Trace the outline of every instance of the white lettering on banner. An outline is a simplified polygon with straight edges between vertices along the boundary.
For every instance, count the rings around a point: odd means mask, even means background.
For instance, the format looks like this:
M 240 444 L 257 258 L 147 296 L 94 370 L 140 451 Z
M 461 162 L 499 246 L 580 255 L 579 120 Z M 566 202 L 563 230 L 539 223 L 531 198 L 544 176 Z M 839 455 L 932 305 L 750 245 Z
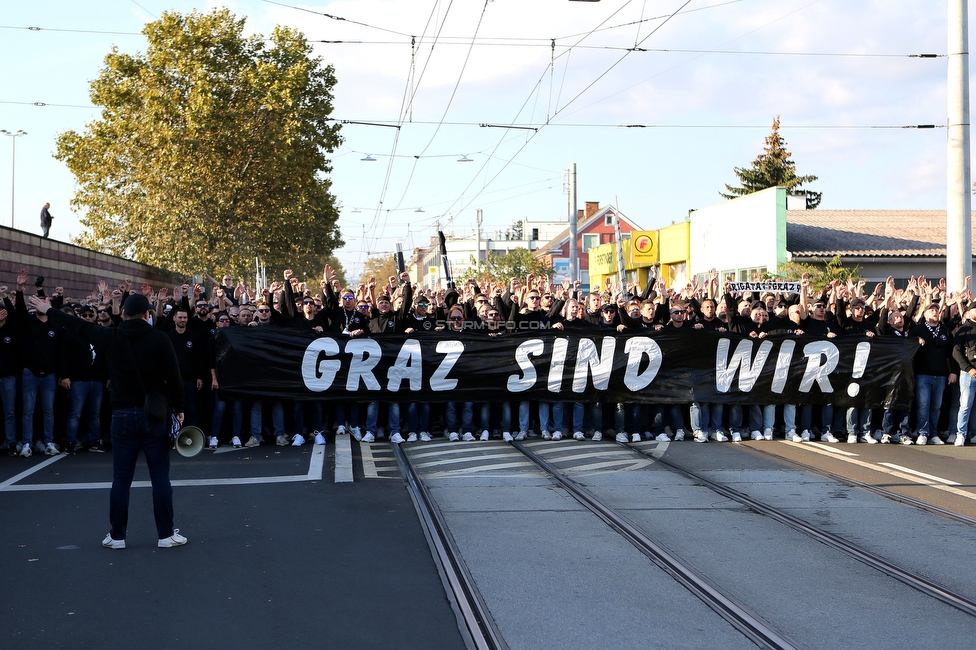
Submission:
M 323 357 L 339 355 L 339 347 L 336 341 L 330 338 L 315 339 L 306 349 L 302 361 L 302 377 L 305 385 L 310 391 L 321 392 L 328 390 L 331 386 L 337 373 L 341 368 L 341 362 L 337 360 L 326 361 Z
M 550 392 L 558 393 L 561 389 L 566 357 L 568 348 L 568 340 L 563 338 L 554 339 L 552 357 L 550 365 L 547 387 Z
M 613 365 L 613 358 L 616 340 L 612 337 L 604 337 L 602 344 L 602 354 L 598 356 L 595 342 L 591 339 L 581 338 L 579 342 L 573 384 L 573 392 L 582 393 L 586 390 L 588 372 L 592 372 L 593 386 L 599 390 L 607 390 Z
M 852 370 L 852 379 L 860 379 L 863 375 L 866 368 L 867 362 L 870 352 L 870 343 L 866 342 L 861 342 L 856 346 L 855 357 Z M 860 385 L 853 381 L 847 388 L 848 395 L 853 398 L 856 397 L 860 390 Z
M 800 287 L 800 282 L 785 282 L 764 281 L 760 282 L 731 282 L 729 286 L 731 292 L 761 292 L 784 293 L 799 293 Z
M 521 376 L 513 374 L 507 379 L 507 387 L 510 392 L 521 392 L 531 389 L 537 379 L 537 374 L 534 366 L 529 359 L 530 356 L 538 356 L 543 353 L 545 345 L 544 341 L 540 339 L 531 339 L 519 345 L 515 353 L 515 360 L 522 372 Z
M 369 391 L 377 391 L 382 388 L 372 372 L 382 358 L 382 349 L 377 341 L 370 339 L 358 339 L 349 341 L 345 347 L 345 352 L 352 355 L 346 385 L 346 390 L 352 392 L 358 391 L 361 378 Z
M 773 345 L 771 341 L 763 341 L 760 345 L 756 358 L 750 363 L 753 344 L 750 339 L 744 339 L 740 341 L 733 356 L 729 359 L 730 340 L 723 338 L 718 343 L 716 354 L 716 390 L 721 393 L 729 392 L 737 370 L 739 374 L 739 391 L 748 392 L 752 390 L 765 364 Z
M 803 347 L 803 352 L 807 359 L 807 365 L 799 387 L 800 392 L 809 392 L 815 380 L 817 382 L 822 393 L 828 394 L 834 392 L 828 376 L 837 366 L 839 362 L 839 350 L 834 344 L 827 341 L 818 341 L 809 343 Z M 824 362 L 820 363 L 823 358 Z
M 387 389 L 392 392 L 399 391 L 401 383 L 404 379 L 409 380 L 410 391 L 420 391 L 423 386 L 421 343 L 415 339 L 407 339 L 400 350 L 393 366 L 389 368 L 387 375 L 388 379 Z
M 454 389 L 457 384 L 457 380 L 448 378 L 447 376 L 461 355 L 464 349 L 464 344 L 460 341 L 439 341 L 435 347 L 435 351 L 446 356 L 433 374 L 430 381 L 430 386 L 433 391 L 445 391 Z
M 784 392 L 795 347 L 795 341 L 790 340 L 786 340 L 782 342 L 778 355 L 773 378 L 771 385 L 771 392 L 779 394 Z
M 655 378 L 661 366 L 663 359 L 663 353 L 659 345 L 649 337 L 636 337 L 626 340 L 624 351 L 628 354 L 628 358 L 624 382 L 625 386 L 632 391 L 638 391 L 647 387 Z M 648 359 L 648 365 L 643 374 L 639 372 L 641 363 L 645 355 Z

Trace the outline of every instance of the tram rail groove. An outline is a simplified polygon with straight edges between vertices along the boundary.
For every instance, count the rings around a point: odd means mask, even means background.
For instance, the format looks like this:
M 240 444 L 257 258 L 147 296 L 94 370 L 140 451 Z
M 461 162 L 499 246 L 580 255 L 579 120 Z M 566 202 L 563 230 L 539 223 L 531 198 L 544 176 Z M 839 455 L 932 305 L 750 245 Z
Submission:
M 619 443 L 619 445 L 636 453 L 653 459 L 670 470 L 680 474 L 725 497 L 737 502 L 844 553 L 868 566 L 877 570 L 925 594 L 972 616 L 976 616 L 976 601 L 954 592 L 922 575 L 893 563 L 872 552 L 862 548 L 835 534 L 823 530 L 793 515 L 755 499 L 730 487 L 721 484 L 691 470 L 632 446 Z
M 459 626 L 469 650 L 510 650 L 501 634 L 462 557 L 441 513 L 400 445 L 392 445 L 398 465 L 418 514 L 434 559 L 459 621 Z
M 800 650 L 800 646 L 759 616 L 700 576 L 676 557 L 652 540 L 641 530 L 603 503 L 582 486 L 565 476 L 559 469 L 530 450 L 521 442 L 511 442 L 512 445 L 566 489 L 574 498 L 632 544 L 655 564 L 706 604 L 711 609 L 759 647 L 774 650 Z

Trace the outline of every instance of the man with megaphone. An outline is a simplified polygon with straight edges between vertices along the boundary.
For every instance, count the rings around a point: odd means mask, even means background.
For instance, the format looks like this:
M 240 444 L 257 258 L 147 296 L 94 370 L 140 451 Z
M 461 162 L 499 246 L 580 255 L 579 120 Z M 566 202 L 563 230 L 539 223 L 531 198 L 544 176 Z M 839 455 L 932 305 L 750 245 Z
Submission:
M 149 325 L 150 303 L 143 294 L 132 294 L 125 297 L 122 307 L 122 321 L 118 327 L 103 327 L 51 308 L 49 301 L 36 296 L 30 297 L 30 305 L 40 314 L 46 314 L 55 322 L 95 344 L 106 352 L 111 388 L 112 419 L 113 481 L 110 496 L 110 514 L 111 530 L 101 544 L 112 549 L 125 549 L 130 489 L 140 449 L 145 454 L 152 485 L 154 515 L 158 536 L 158 548 L 169 548 L 186 544 L 187 538 L 173 528 L 174 511 L 169 471 L 169 454 L 171 447 L 169 431 L 170 411 L 181 423 L 183 419 L 183 385 L 175 352 L 167 335 Z

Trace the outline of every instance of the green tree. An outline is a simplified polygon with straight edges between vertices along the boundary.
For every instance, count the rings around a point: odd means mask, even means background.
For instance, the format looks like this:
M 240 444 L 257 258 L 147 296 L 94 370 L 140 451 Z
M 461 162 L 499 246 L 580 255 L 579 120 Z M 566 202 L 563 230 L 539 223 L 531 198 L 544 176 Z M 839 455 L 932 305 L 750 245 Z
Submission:
M 470 279 L 480 280 L 486 278 L 492 281 L 508 281 L 511 277 L 524 278 L 530 273 L 537 275 L 550 275 L 552 271 L 551 266 L 544 259 L 535 257 L 532 252 L 524 248 L 517 248 L 502 254 L 489 253 L 485 261 L 479 263 L 475 262 L 474 255 L 470 259 L 471 265 L 463 277 L 458 280 L 458 284 Z
M 726 184 L 727 193 L 718 192 L 723 198 L 732 199 L 772 187 L 785 187 L 790 193 L 801 193 L 805 195 L 808 209 L 814 209 L 821 203 L 822 193 L 801 189 L 802 184 L 815 182 L 818 177 L 813 175 L 797 176 L 795 162 L 790 158 L 791 154 L 786 148 L 786 142 L 779 134 L 780 119 L 777 115 L 772 124 L 772 133 L 766 137 L 764 150 L 749 168 L 734 167 L 734 171 L 742 186 L 736 187 Z
M 381 287 L 385 285 L 390 276 L 399 276 L 394 255 L 390 254 L 369 257 L 364 264 L 363 271 L 359 282 L 365 284 L 371 277 L 376 279 L 377 285 Z
M 793 281 L 799 281 L 804 273 L 808 274 L 812 287 L 817 291 L 821 291 L 829 284 L 835 280 L 840 280 L 846 283 L 848 280 L 859 281 L 861 277 L 860 272 L 862 267 L 858 266 L 851 268 L 844 266 L 840 256 L 835 256 L 831 259 L 826 261 L 818 258 L 812 263 L 804 263 L 792 261 L 780 267 L 779 272 L 774 275 L 770 275 L 765 279 L 781 279 Z
M 335 80 L 332 67 L 311 56 L 312 49 L 300 31 L 278 27 L 267 40 L 260 35 L 244 37 L 244 22 L 224 8 L 205 13 L 166 13 L 143 29 L 149 44 L 144 54 L 130 55 L 113 48 L 89 91 L 93 103 L 102 107 L 101 116 L 87 125 L 83 133 L 68 131 L 58 138 L 56 156 L 75 175 L 78 187 L 71 204 L 84 212 L 83 224 L 89 229 L 75 241 L 88 247 L 188 274 L 216 268 L 233 270 L 235 276 L 247 274 L 259 256 L 276 277 L 284 268 L 320 273 L 327 255 L 343 244 L 336 226 L 338 216 L 327 175 L 332 170 L 327 156 L 341 141 L 337 125 L 329 121 Z

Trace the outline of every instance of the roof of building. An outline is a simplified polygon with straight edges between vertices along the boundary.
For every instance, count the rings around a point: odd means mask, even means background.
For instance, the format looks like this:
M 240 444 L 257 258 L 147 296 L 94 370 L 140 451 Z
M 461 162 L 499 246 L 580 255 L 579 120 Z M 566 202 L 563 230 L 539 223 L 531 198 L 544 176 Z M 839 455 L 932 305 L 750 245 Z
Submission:
M 606 214 L 612 212 L 616 212 L 621 220 L 629 225 L 632 230 L 640 230 L 640 227 L 630 219 L 623 213 L 611 205 L 607 205 L 591 215 L 591 216 L 578 221 L 577 226 L 578 233 L 584 232 L 592 225 L 603 220 Z M 561 248 L 570 238 L 570 228 L 567 227 L 550 241 L 543 246 L 539 247 L 534 253 L 537 256 L 545 255 L 554 249 Z
M 838 255 L 845 257 L 946 257 L 946 211 L 942 210 L 787 210 L 786 248 L 795 257 L 815 257 L 828 258 Z M 973 242 L 976 251 L 976 237 Z

